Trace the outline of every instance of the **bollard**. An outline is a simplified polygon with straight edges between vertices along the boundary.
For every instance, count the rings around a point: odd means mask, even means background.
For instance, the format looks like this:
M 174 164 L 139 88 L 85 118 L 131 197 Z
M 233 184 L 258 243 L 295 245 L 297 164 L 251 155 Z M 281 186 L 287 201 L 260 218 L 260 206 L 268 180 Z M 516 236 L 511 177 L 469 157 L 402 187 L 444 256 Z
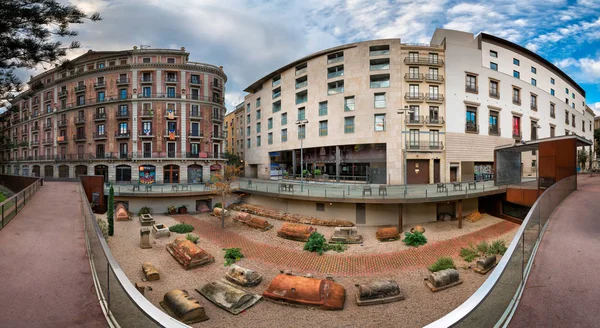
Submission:
M 345 190 L 343 190 L 343 199 L 345 199 Z
M 483 184 L 483 192 L 485 192 L 485 184 Z
M 268 183 L 266 186 L 266 192 L 270 191 L 268 189 Z
M 327 190 L 325 188 L 325 198 L 327 198 Z
M 308 196 L 309 198 L 310 196 L 310 189 L 307 188 Z
M 425 189 L 425 198 L 428 198 L 428 191 L 429 190 Z
M 449 188 L 446 188 L 446 193 L 448 197 L 449 194 Z

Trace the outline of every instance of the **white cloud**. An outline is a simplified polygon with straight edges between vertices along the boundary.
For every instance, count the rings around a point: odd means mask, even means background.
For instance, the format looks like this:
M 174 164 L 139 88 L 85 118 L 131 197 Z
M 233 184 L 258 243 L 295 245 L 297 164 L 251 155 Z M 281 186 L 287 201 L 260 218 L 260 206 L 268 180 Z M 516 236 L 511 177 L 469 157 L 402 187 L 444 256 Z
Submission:
M 596 116 L 600 116 L 600 102 L 595 102 L 587 105 L 595 112 Z
M 536 44 L 530 42 L 525 45 L 526 48 L 534 52 L 537 52 L 539 48 L 540 47 Z

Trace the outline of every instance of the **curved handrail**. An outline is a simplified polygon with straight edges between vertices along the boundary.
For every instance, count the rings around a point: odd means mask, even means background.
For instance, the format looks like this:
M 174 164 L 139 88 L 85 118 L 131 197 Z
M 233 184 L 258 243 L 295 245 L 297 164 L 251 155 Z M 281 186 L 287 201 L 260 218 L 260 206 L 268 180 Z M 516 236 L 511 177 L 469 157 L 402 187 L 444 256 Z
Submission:
M 560 188 L 572 179 L 577 179 L 576 175 L 574 175 L 559 181 L 546 190 L 536 201 L 528 212 L 526 217 L 522 223 L 502 258 L 485 282 L 467 300 L 454 310 L 443 317 L 429 324 L 424 328 L 434 328 L 451 327 L 460 323 L 480 305 L 490 294 L 507 267 L 511 258 L 515 251 L 534 212 L 540 205 L 542 199 L 549 196 L 554 190 Z M 525 282 L 522 277 L 521 284 L 515 295 L 517 295 Z M 537 243 L 541 239 L 542 233 L 540 232 L 537 239 Z M 534 257 L 532 255 L 528 261 L 533 261 Z M 503 315 L 500 319 L 501 321 L 504 317 Z M 510 310 L 510 305 L 507 309 Z

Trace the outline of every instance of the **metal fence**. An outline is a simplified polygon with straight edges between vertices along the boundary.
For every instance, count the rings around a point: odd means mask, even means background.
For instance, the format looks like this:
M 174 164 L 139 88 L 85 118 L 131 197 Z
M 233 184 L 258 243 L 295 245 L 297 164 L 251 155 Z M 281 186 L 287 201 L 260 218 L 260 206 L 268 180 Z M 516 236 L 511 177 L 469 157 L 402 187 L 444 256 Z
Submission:
M 39 189 L 42 185 L 42 179 L 38 179 L 19 192 L 8 198 L 0 204 L 1 216 L 0 230 L 4 228 L 23 208 L 31 199 Z
M 112 254 L 103 236 L 94 214 L 93 213 L 82 185 L 79 183 L 79 191 L 83 206 L 84 228 L 88 255 L 94 282 L 102 310 L 112 326 L 119 327 L 147 328 L 152 327 L 189 327 L 166 314 L 152 304 L 138 291 L 125 274 Z
M 427 328 L 450 327 L 499 327 L 508 324 L 517 306 L 534 260 L 536 250 L 542 237 L 549 219 L 554 211 L 567 196 L 577 188 L 577 178 L 575 175 L 559 181 L 546 190 L 538 199 L 528 213 L 507 250 L 495 269 L 477 291 L 466 301 L 456 309 L 440 319 L 426 326 Z

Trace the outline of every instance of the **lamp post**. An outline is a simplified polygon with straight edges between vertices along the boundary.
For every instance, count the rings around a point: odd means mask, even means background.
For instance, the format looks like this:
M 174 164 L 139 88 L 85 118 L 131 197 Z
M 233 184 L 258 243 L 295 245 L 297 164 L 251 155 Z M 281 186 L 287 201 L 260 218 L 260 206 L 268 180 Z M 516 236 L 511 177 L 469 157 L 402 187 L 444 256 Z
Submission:
M 301 142 L 301 192 L 303 192 L 303 140 L 305 137 L 305 125 L 308 124 L 308 120 L 304 119 L 300 119 L 302 120 L 298 120 L 295 122 L 298 127 L 298 129 L 303 128 L 304 128 L 302 135 L 299 134 Z
M 405 117 L 402 124 L 402 136 L 404 137 L 403 152 L 403 161 L 404 177 L 405 195 L 407 191 L 407 167 L 406 142 L 405 129 L 407 117 Z M 397 113 L 401 115 L 404 114 L 413 114 L 414 110 L 407 108 L 402 108 L 404 109 L 399 109 L 398 108 Z

